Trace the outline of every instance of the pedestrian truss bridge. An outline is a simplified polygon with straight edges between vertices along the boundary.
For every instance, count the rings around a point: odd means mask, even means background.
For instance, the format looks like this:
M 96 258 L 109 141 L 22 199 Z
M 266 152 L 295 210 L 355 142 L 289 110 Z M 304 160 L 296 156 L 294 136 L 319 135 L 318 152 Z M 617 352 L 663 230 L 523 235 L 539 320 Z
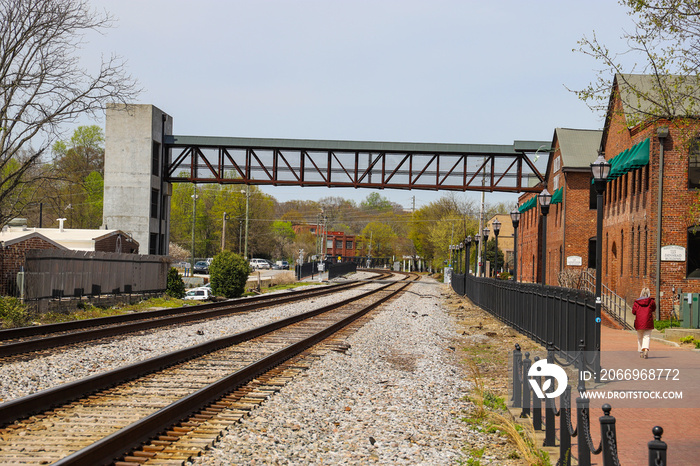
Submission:
M 542 141 L 516 141 L 510 145 L 380 142 L 325 140 L 308 140 L 164 135 L 164 147 L 168 153 L 165 179 L 169 182 L 180 182 L 290 186 L 309 186 L 390 189 L 505 192 L 540 192 L 544 176 L 536 163 L 540 155 L 546 161 L 551 150 L 551 143 Z

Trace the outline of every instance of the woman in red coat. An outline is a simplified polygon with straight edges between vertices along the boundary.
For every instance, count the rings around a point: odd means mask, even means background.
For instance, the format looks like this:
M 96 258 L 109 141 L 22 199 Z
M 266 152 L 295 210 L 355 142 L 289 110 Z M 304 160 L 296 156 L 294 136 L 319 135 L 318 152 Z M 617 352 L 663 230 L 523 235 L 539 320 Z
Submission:
M 650 297 L 650 291 L 646 286 L 641 290 L 640 297 L 634 302 L 632 311 L 635 316 L 634 326 L 637 331 L 638 349 L 641 358 L 648 358 L 649 345 L 651 333 L 654 328 L 654 317 L 656 306 L 654 299 Z

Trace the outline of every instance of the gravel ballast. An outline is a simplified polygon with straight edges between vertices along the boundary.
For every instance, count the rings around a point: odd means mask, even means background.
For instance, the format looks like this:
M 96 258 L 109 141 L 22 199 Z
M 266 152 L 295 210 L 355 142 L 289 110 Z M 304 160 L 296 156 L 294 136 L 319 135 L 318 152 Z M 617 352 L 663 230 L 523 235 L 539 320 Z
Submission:
M 249 416 L 231 429 L 213 449 L 194 461 L 194 465 L 264 464 L 305 465 L 340 464 L 396 464 L 429 465 L 452 464 L 465 460 L 468 450 L 491 440 L 484 434 L 470 429 L 469 425 L 459 420 L 470 404 L 464 399 L 469 385 L 455 354 L 454 341 L 456 334 L 455 322 L 441 306 L 441 285 L 432 280 L 413 285 L 408 293 L 384 306 L 382 311 L 346 341 L 352 346 L 347 353 L 330 352 Z
M 49 354 L 26 360 L 15 358 L 0 364 L 0 403 L 5 402 L 62 384 L 131 364 L 169 352 L 254 328 L 276 320 L 309 311 L 331 303 L 338 299 L 345 299 L 365 292 L 380 285 L 369 283 L 356 288 L 339 293 L 333 298 L 325 296 L 248 313 L 230 316 L 191 324 L 144 331 L 98 342 L 90 342 L 65 348 L 57 348 Z M 366 272 L 359 272 L 351 278 L 364 279 L 374 275 Z

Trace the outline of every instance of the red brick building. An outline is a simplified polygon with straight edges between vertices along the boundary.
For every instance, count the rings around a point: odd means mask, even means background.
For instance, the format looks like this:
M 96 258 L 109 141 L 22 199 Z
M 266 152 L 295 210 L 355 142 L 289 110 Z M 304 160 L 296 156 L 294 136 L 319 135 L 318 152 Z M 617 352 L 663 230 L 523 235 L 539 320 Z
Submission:
M 558 285 L 558 277 L 560 272 L 567 267 L 579 270 L 588 267 L 594 267 L 595 257 L 595 224 L 596 220 L 595 199 L 592 194 L 590 163 L 596 159 L 603 131 L 557 128 L 554 133 L 552 144 L 553 149 L 546 171 L 547 188 L 553 195 L 547 221 L 547 250 L 546 283 L 550 285 Z M 518 232 L 518 280 L 542 283 L 542 249 L 541 235 L 543 218 L 535 195 L 530 193 L 522 196 L 519 201 L 521 216 Z
M 41 249 L 68 249 L 38 233 L 32 232 L 20 234 L 14 234 L 4 233 L 2 242 L 0 240 L 0 296 L 16 296 L 17 275 L 25 264 L 25 255 L 27 251 Z
M 357 255 L 357 245 L 355 235 L 347 235 L 343 232 L 337 231 L 330 231 L 324 232 L 324 225 L 295 225 L 293 228 L 298 235 L 301 231 L 306 231 L 319 238 L 325 238 L 325 245 L 318 243 L 323 252 L 327 255 L 335 258 L 339 257 L 353 257 Z
M 700 216 L 694 213 L 699 203 L 698 190 L 700 186 L 700 123 L 697 119 L 669 120 L 650 118 L 653 106 L 630 90 L 626 83 L 654 94 L 652 77 L 640 75 L 617 75 L 615 79 L 599 147 L 595 148 L 592 140 L 585 150 L 585 158 L 570 160 L 567 139 L 580 130 L 556 130 L 554 141 L 555 151 L 550 159 L 546 175 L 548 190 L 554 193 L 563 186 L 561 205 L 553 204 L 547 219 L 547 284 L 557 285 L 557 272 L 566 267 L 593 267 L 596 229 L 595 210 L 595 191 L 592 186 L 589 165 L 601 150 L 612 167 L 604 195 L 602 283 L 630 304 L 637 298 L 642 287 L 649 287 L 659 304 L 661 318 L 668 319 L 680 293 L 700 293 Z M 519 278 L 525 281 L 540 281 L 542 251 L 539 241 L 542 219 L 538 207 L 529 208 L 529 200 L 534 194 L 521 196 L 519 203 L 522 214 L 519 232 Z M 581 256 L 581 266 L 567 264 L 567 258 Z

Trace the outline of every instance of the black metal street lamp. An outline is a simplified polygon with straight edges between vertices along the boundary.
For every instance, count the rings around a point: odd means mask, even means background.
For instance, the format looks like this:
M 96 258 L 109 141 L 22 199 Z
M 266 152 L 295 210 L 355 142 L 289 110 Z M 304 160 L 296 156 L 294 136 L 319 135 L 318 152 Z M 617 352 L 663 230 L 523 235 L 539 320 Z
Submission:
M 496 217 L 492 223 L 492 227 L 494 232 L 495 238 L 495 244 L 494 273 L 494 277 L 497 278 L 498 276 L 498 239 L 501 227 L 501 223 Z
M 485 270 L 487 246 L 488 237 L 490 232 L 489 228 L 483 228 L 482 233 L 483 238 L 482 241 L 483 241 L 482 250 L 484 251 L 482 260 L 483 262 L 482 271 L 482 276 L 486 278 Z
M 546 272 L 547 252 L 546 248 L 547 236 L 547 216 L 548 214 L 552 196 L 546 188 L 538 195 L 538 199 L 543 219 L 543 234 L 542 267 L 542 285 L 546 285 Z
M 461 243 L 458 245 L 459 252 L 458 253 L 458 269 L 461 274 L 462 268 L 462 256 L 461 252 L 463 248 L 464 250 L 464 246 L 463 242 L 459 242 Z
M 519 210 L 515 209 L 510 214 L 514 231 L 514 262 L 513 269 L 514 279 L 517 283 L 518 280 L 517 275 L 517 231 L 519 224 L 521 213 Z
M 473 238 L 473 241 L 475 245 L 475 259 L 474 266 L 475 276 L 479 277 L 478 276 L 478 259 L 479 251 L 480 235 L 476 234 Z
M 595 321 L 598 325 L 601 320 L 601 308 L 602 300 L 601 295 L 602 283 L 602 238 L 603 218 L 604 194 L 608 176 L 611 168 L 611 164 L 607 162 L 603 154 L 600 151 L 598 157 L 595 162 L 590 165 L 596 191 L 597 195 L 597 203 L 596 208 L 597 212 L 596 249 L 596 254 L 595 265 L 596 269 L 595 308 Z M 596 337 L 595 346 L 596 351 L 600 349 L 600 332 L 595 332 Z
M 465 266 L 464 277 L 464 295 L 466 295 L 467 287 L 467 277 L 469 273 L 470 262 L 469 258 L 470 254 L 470 250 L 472 238 L 469 234 L 464 240 L 463 243 L 466 247 L 464 261 Z

